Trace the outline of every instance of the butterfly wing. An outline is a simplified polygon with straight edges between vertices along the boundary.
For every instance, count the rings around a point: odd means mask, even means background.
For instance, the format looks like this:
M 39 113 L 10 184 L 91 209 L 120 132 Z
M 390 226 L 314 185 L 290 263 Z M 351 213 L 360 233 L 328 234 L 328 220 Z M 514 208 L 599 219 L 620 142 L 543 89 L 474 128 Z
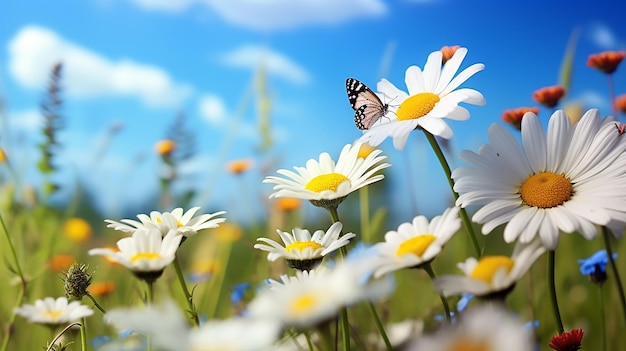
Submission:
M 383 104 L 379 97 L 369 88 L 365 84 L 354 78 L 348 78 L 346 81 L 346 89 L 350 104 L 355 111 L 354 121 L 357 128 L 363 130 L 367 130 L 377 121 L 387 113 L 388 104 Z

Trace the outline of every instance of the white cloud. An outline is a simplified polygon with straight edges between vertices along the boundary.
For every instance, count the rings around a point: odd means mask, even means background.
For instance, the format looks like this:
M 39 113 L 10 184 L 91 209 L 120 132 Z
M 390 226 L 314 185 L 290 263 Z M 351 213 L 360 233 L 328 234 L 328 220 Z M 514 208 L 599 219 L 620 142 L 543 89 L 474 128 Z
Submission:
M 581 93 L 577 98 L 573 99 L 575 101 L 580 101 L 587 108 L 596 108 L 603 109 L 610 108 L 610 104 L 608 99 L 603 95 L 597 92 L 592 90 L 588 90 Z
M 9 130 L 15 129 L 22 132 L 32 132 L 37 131 L 41 129 L 43 124 L 43 118 L 41 112 L 35 109 L 30 109 L 28 110 L 16 111 L 7 113 L 9 118 L 8 125 Z
M 321 24 L 328 25 L 336 24 L 363 17 L 378 17 L 387 13 L 387 8 L 384 2 L 380 0 L 251 0 L 131 0 L 138 6 L 148 10 L 154 10 L 168 12 L 179 12 L 187 9 L 194 5 L 202 5 L 210 8 L 228 22 L 241 27 L 260 30 L 274 30 L 287 29 L 304 26 Z
M 222 99 L 216 95 L 210 94 L 206 94 L 201 96 L 198 103 L 198 112 L 202 118 L 210 123 L 214 124 L 218 124 L 222 123 L 225 119 L 227 114 L 227 110 L 225 105 Z
M 589 33 L 591 41 L 600 47 L 604 49 L 614 49 L 618 45 L 618 41 L 615 37 L 612 31 L 606 25 L 602 24 L 594 24 L 590 29 Z
M 276 76 L 297 84 L 307 84 L 310 80 L 310 76 L 307 71 L 289 58 L 281 53 L 274 51 L 262 46 L 252 45 L 244 45 L 235 50 L 225 54 L 220 57 L 221 62 L 226 65 L 233 67 L 250 69 L 255 71 L 261 67 L 265 68 L 270 75 Z
M 188 85 L 174 82 L 167 72 L 158 67 L 134 62 L 127 59 L 115 61 L 66 40 L 49 29 L 35 26 L 28 26 L 21 29 L 9 43 L 9 72 L 18 83 L 27 88 L 40 89 L 47 84 L 51 68 L 56 62 L 63 61 L 63 87 L 70 96 L 87 98 L 111 96 L 122 96 L 138 98 L 148 106 L 176 106 L 192 94 L 192 88 Z

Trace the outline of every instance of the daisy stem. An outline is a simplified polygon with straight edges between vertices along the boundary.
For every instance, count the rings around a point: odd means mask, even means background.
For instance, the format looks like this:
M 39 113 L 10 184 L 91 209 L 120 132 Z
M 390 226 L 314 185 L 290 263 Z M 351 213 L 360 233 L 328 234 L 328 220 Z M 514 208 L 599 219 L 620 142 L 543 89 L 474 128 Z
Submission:
M 187 287 L 178 258 L 176 256 L 173 262 L 177 277 L 180 284 L 183 292 L 185 296 L 186 304 L 187 302 L 188 311 L 191 315 L 195 326 L 199 326 L 199 320 L 197 312 L 193 302 L 193 298 Z
M 564 329 L 559 310 L 556 293 L 555 280 L 555 250 L 548 250 L 548 269 L 549 289 L 550 297 L 553 309 L 556 324 L 557 324 L 558 333 L 561 334 L 564 332 Z
M 314 347 L 311 340 L 310 334 L 306 331 L 304 333 L 305 339 L 306 339 L 309 351 L 314 351 Z
M 603 235 L 605 243 L 609 263 L 613 273 L 618 290 L 622 307 L 623 314 L 626 321 L 626 299 L 622 282 L 616 265 L 613 256 L 613 252 L 610 241 L 610 236 L 609 229 L 605 226 L 603 226 Z
M 451 323 L 451 315 L 449 306 L 448 302 L 446 298 L 443 294 L 439 294 L 442 304 L 444 308 L 446 320 L 449 323 Z M 424 263 L 422 267 L 428 274 L 430 278 L 434 281 L 436 278 L 436 276 L 434 272 L 430 263 Z
M 81 350 L 84 351 L 88 350 L 87 349 L 87 344 L 86 325 L 86 319 L 84 318 L 83 317 L 81 322 L 82 322 L 80 326 L 81 346 Z
M 344 351 L 350 351 L 350 338 L 349 323 L 348 316 L 347 307 L 343 307 L 341 311 L 340 322 L 341 320 L 342 345 Z M 329 207 L 328 210 L 332 219 L 333 223 L 339 222 L 339 218 L 337 210 L 337 207 Z M 344 258 L 346 257 L 346 253 L 345 246 L 341 248 L 341 252 Z
M 602 334 L 602 351 L 606 351 L 606 346 L 607 342 L 606 335 L 606 326 L 604 301 L 603 294 L 602 285 L 600 282 L 598 285 L 597 283 L 598 289 L 598 293 L 600 304 L 600 314 Z
M 88 294 L 85 295 L 93 302 L 94 306 L 104 314 L 107 312 L 98 304 L 98 303 L 92 295 L 88 293 Z
M 363 187 L 359 189 L 360 209 L 361 228 L 362 242 L 370 242 L 370 228 L 369 223 L 370 225 L 369 210 L 369 196 L 368 187 Z
M 331 219 L 333 223 L 338 222 L 339 222 L 339 218 L 337 210 L 337 207 L 330 207 L 329 209 L 328 207 L 329 214 L 330 212 Z
M 348 314 L 347 307 L 343 307 L 341 311 L 341 316 L 340 318 L 341 322 L 342 344 L 342 348 L 344 351 L 348 351 L 351 349 L 350 346 L 350 336 L 349 327 Z
M 385 344 L 388 351 L 392 351 L 394 349 L 393 348 L 386 333 L 383 325 L 378 315 L 374 305 L 372 302 L 369 302 L 368 305 L 371 312 L 374 318 L 377 327 Z
M 154 301 L 154 280 L 146 280 L 147 286 L 147 301 L 149 306 L 153 305 Z M 152 339 L 150 335 L 146 335 L 146 340 L 147 344 L 146 347 L 146 351 L 151 351 L 152 349 Z
M 454 181 L 451 175 L 452 172 L 443 152 L 438 143 L 436 139 L 432 134 L 427 131 L 423 129 L 425 135 L 437 157 L 443 169 L 449 184 L 452 193 L 455 201 L 458 200 L 459 196 L 457 192 L 454 189 Z M 482 256 L 482 252 L 472 225 L 469 217 L 465 209 L 461 207 L 460 210 L 460 214 L 471 240 L 477 255 L 479 258 Z

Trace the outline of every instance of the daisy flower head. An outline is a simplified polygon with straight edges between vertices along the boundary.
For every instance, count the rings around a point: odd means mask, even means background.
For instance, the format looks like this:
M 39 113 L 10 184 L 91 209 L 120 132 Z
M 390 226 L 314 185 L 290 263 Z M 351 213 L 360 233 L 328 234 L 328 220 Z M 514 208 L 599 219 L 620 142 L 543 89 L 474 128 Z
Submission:
M 385 242 L 379 243 L 375 245 L 377 256 L 376 260 L 378 267 L 375 271 L 375 276 L 380 276 L 387 273 L 404 268 L 417 267 L 434 259 L 441 251 L 443 247 L 461 227 L 461 221 L 459 217 L 459 207 L 453 207 L 445 210 L 443 214 L 435 217 L 429 222 L 425 216 L 416 216 L 411 223 L 402 223 L 396 231 L 390 231 L 385 234 Z
M 381 156 L 382 150 L 375 150 L 362 159 L 359 155 L 362 143 L 358 142 L 344 146 L 336 163 L 327 152 L 320 154 L 319 160 L 311 159 L 306 163 L 306 167 L 294 167 L 296 172 L 283 169 L 278 170 L 277 173 L 285 177 L 269 176 L 262 182 L 275 184 L 273 189 L 277 191 L 271 194 L 269 198 L 282 197 L 290 197 L 308 200 L 315 206 L 327 208 L 336 208 L 351 192 L 383 179 L 384 175 L 375 173 L 390 166 L 386 161 L 387 156 Z
M 97 248 L 89 250 L 89 255 L 101 255 L 124 266 L 139 278 L 148 281 L 153 281 L 160 277 L 165 267 L 171 263 L 175 258 L 176 252 L 183 237 L 174 230 L 169 231 L 166 236 L 162 238 L 160 230 L 154 229 L 139 229 L 134 232 L 131 237 L 127 237 L 120 239 L 117 243 L 118 251 L 107 248 Z
M 473 166 L 458 168 L 452 174 L 455 184 L 454 190 L 460 194 L 456 204 L 465 207 L 471 205 L 483 205 L 474 215 L 472 221 L 483 224 L 482 231 L 485 235 L 505 222 L 504 240 L 509 243 L 517 240 L 527 244 L 538 236 L 547 249 L 552 250 L 557 247 L 560 232 L 571 233 L 577 231 L 587 239 L 592 239 L 597 233 L 596 225 L 605 225 L 612 229 L 615 235 L 619 236 L 626 220 L 626 180 L 623 170 L 626 165 L 626 158 L 622 157 L 626 149 L 626 139 L 621 138 L 615 123 L 608 118 L 601 119 L 597 110 L 593 109 L 586 112 L 578 123 L 573 126 L 563 111 L 556 111 L 550 119 L 546 134 L 535 114 L 527 113 L 522 120 L 521 146 L 513 135 L 497 124 L 492 125 L 488 132 L 490 143 L 480 148 L 478 153 L 463 151 L 459 156 Z
M 341 236 L 340 235 L 343 226 L 341 222 L 334 222 L 325 233 L 323 230 L 317 230 L 311 235 L 309 231 L 305 229 L 296 228 L 290 233 L 277 230 L 278 235 L 280 236 L 285 246 L 283 246 L 275 241 L 267 238 L 258 238 L 257 241 L 263 242 L 254 245 L 254 248 L 269 252 L 267 258 L 270 261 L 274 261 L 281 257 L 285 258 L 289 266 L 301 270 L 308 270 L 312 269 L 319 264 L 326 255 L 336 250 L 349 244 L 350 240 L 357 235 L 353 233 L 347 233 Z
M 405 82 L 409 93 L 399 89 L 386 79 L 382 79 L 377 85 L 377 89 L 386 101 L 394 101 L 388 108 L 389 113 L 374 124 L 359 140 L 375 146 L 380 144 L 388 137 L 393 138 L 393 145 L 398 150 L 404 149 L 410 132 L 419 127 L 434 135 L 447 139 L 453 136 L 452 130 L 443 119 L 465 120 L 470 117 L 469 111 L 458 104 L 462 102 L 475 105 L 485 105 L 485 100 L 482 94 L 475 90 L 467 88 L 456 89 L 476 73 L 484 69 L 484 65 L 480 63 L 474 64 L 457 74 L 460 66 L 467 53 L 467 48 L 459 48 L 454 52 L 453 56 L 442 65 L 442 51 L 436 51 L 430 54 L 423 70 L 416 66 L 410 66 L 405 72 Z
M 435 289 L 446 296 L 459 295 L 465 293 L 485 298 L 503 298 L 512 290 L 514 286 L 530 268 L 537 258 L 545 252 L 545 248 L 537 240 L 527 245 L 517 243 L 511 256 L 497 255 L 487 255 L 478 259 L 471 257 L 456 266 L 463 271 L 464 275 L 442 275 L 435 279 Z
M 430 335 L 421 335 L 408 344 L 406 350 L 423 351 L 481 350 L 531 351 L 535 349 L 531 330 L 524 327 L 522 322 L 517 319 L 508 311 L 504 308 L 496 305 L 485 305 L 465 311 L 456 319 L 456 323 L 447 326 Z
M 78 301 L 69 302 L 66 297 L 52 298 L 54 297 L 47 297 L 45 298 L 36 300 L 33 305 L 25 304 L 14 309 L 14 313 L 27 319 L 29 322 L 56 326 L 75 322 L 80 320 L 85 317 L 91 316 L 94 312 L 87 306 L 83 305 Z
M 143 214 L 136 215 L 139 221 L 128 219 L 122 219 L 121 221 L 105 220 L 108 224 L 107 227 L 126 232 L 131 233 L 139 229 L 158 229 L 164 237 L 170 230 L 174 230 L 186 237 L 193 236 L 200 230 L 218 227 L 220 223 L 224 222 L 226 218 L 217 217 L 226 213 L 221 211 L 210 214 L 204 214 L 194 217 L 200 207 L 194 207 L 185 212 L 180 207 L 168 212 L 151 211 L 150 216 Z
M 210 320 L 205 322 L 198 328 L 189 328 L 186 318 L 174 302 L 168 301 L 159 305 L 150 305 L 146 307 L 117 309 L 108 312 L 104 317 L 105 322 L 120 330 L 132 330 L 150 336 L 153 342 L 160 350 L 175 351 L 210 350 L 269 350 L 280 334 L 280 325 L 277 321 L 261 320 L 238 317 L 222 320 Z M 247 336 L 242 338 L 243 333 Z
M 283 284 L 277 282 L 264 289 L 261 289 L 248 306 L 248 317 L 280 321 L 282 325 L 288 327 L 305 328 L 319 325 L 336 317 L 342 307 L 367 300 L 379 300 L 389 295 L 394 287 L 389 279 L 363 281 L 360 267 L 342 261 L 333 268 L 316 269 L 314 275 L 310 272 L 306 274 L 302 273 L 294 277 L 281 277 Z

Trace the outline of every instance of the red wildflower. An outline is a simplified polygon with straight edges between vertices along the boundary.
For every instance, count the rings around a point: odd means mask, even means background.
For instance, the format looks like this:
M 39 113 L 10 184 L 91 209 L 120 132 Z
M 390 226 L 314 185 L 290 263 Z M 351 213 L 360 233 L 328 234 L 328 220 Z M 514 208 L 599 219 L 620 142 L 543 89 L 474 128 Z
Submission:
M 588 57 L 587 66 L 598 69 L 603 72 L 609 74 L 613 73 L 621 62 L 626 56 L 626 51 L 606 51 L 598 54 L 593 54 Z
M 568 332 L 563 332 L 562 334 L 552 337 L 550 342 L 549 347 L 557 351 L 574 351 L 582 349 L 581 343 L 583 336 L 583 330 L 579 327 Z
M 564 96 L 565 92 L 564 88 L 560 85 L 551 86 L 542 88 L 537 90 L 533 93 L 533 98 L 536 102 L 541 104 L 549 108 L 555 107 L 559 103 L 560 99 Z
M 521 130 L 521 121 L 525 113 L 530 112 L 534 112 L 532 113 L 538 114 L 539 110 L 537 107 L 521 107 L 521 108 L 505 110 L 501 118 L 503 121 L 508 123 L 515 127 L 516 129 Z

